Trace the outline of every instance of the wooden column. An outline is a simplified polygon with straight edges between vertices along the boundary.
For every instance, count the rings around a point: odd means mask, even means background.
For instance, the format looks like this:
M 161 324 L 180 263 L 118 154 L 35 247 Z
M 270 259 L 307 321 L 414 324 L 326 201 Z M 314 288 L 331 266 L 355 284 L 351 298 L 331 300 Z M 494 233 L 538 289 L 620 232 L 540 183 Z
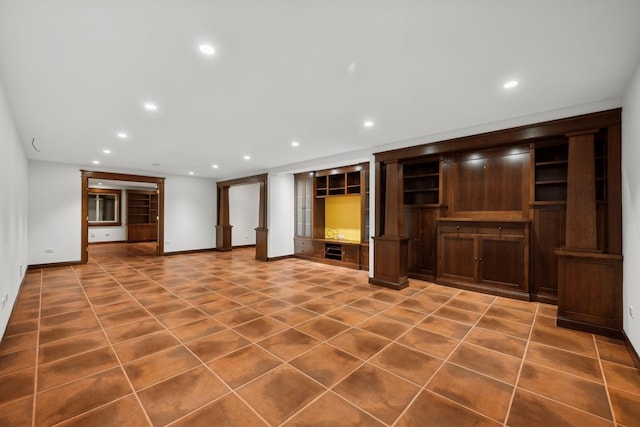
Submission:
M 565 135 L 569 140 L 565 247 L 554 251 L 558 257 L 558 309 L 557 322 L 558 326 L 599 334 L 622 338 L 622 255 L 618 253 L 605 253 L 598 249 L 598 233 L 594 141 L 598 129 Z M 614 154 L 609 172 L 615 184 L 619 183 L 615 162 L 619 162 L 619 141 L 615 137 L 608 140 L 609 152 Z M 607 245 L 615 251 L 619 251 L 617 234 L 619 230 L 613 229 L 614 236 L 609 235 Z M 617 212 L 619 201 L 614 195 L 609 212 Z M 608 136 L 615 135 L 616 130 L 611 130 Z
M 217 194 L 218 206 L 217 210 L 218 216 L 218 223 L 216 227 L 216 249 L 219 251 L 231 251 L 232 247 L 231 239 L 232 227 L 229 221 L 229 186 L 218 186 L 218 196 Z
M 565 242 L 565 248 L 581 251 L 597 251 L 596 200 L 594 144 L 594 136 L 598 129 L 566 135 L 569 141 L 567 188 L 567 196 Z
M 384 188 L 378 188 L 378 195 L 383 203 L 376 203 L 377 209 L 383 210 L 384 222 L 377 223 L 380 230 L 376 230 L 376 237 L 374 237 L 374 276 L 369 279 L 371 283 L 395 289 L 401 289 L 408 286 L 408 238 L 404 236 L 403 199 L 403 171 L 402 164 L 395 159 L 386 163 L 384 168 L 377 168 L 376 170 L 384 170 L 384 176 L 379 180 L 384 183 Z
M 266 181 L 260 181 L 259 206 L 259 210 L 258 227 L 255 229 L 256 233 L 256 252 L 255 259 L 261 261 L 267 261 L 268 259 L 267 246 L 268 230 L 266 227 L 267 215 L 267 186 Z

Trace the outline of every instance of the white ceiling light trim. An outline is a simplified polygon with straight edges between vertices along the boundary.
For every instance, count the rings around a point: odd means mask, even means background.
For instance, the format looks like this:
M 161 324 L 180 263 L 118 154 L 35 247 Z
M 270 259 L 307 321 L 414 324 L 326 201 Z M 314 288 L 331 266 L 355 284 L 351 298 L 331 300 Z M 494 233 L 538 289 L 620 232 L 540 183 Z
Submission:
M 119 132 L 115 135 L 119 138 L 122 139 L 126 139 L 128 138 L 128 134 L 125 132 Z
M 146 102 L 144 105 L 144 108 L 148 111 L 157 111 L 158 109 L 157 105 L 154 103 L 150 102 Z
M 203 55 L 210 56 L 214 55 L 216 51 L 214 47 L 209 44 L 203 43 L 198 46 L 199 51 L 200 51 Z
M 510 89 L 514 88 L 519 85 L 519 82 L 516 80 L 510 80 L 506 82 L 505 82 L 503 86 L 506 89 Z

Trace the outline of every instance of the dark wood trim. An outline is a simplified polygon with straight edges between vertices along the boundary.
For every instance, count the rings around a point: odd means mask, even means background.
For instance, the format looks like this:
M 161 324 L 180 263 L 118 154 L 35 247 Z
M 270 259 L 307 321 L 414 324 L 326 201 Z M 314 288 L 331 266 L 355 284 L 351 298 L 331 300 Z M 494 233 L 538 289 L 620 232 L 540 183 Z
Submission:
M 220 251 L 231 251 L 232 226 L 230 222 L 229 213 L 229 191 L 230 187 L 258 183 L 260 188 L 258 219 L 258 227 L 255 229 L 256 233 L 256 260 L 267 261 L 268 248 L 267 212 L 268 202 L 267 198 L 268 192 L 268 175 L 266 173 L 247 177 L 217 182 L 217 215 L 216 238 L 216 248 Z
M 640 356 L 638 352 L 631 343 L 630 339 L 629 339 L 624 330 L 622 332 L 625 343 L 625 345 L 631 353 L 633 361 L 634 364 L 636 369 L 640 369 Z
M 90 246 L 99 245 L 104 245 L 118 243 L 126 243 L 126 240 L 117 240 L 115 241 L 110 241 L 92 242 L 88 242 L 89 247 Z
M 621 329 L 588 323 L 572 319 L 565 318 L 564 316 L 558 315 L 556 322 L 557 326 L 589 333 L 621 339 L 623 338 L 623 332 Z
M 31 271 L 32 270 L 44 269 L 53 268 L 57 268 L 71 266 L 80 265 L 84 263 L 80 260 L 76 260 L 78 261 L 69 261 L 53 263 L 43 264 L 38 264 L 28 265 L 27 270 Z
M 256 247 L 256 244 L 249 244 L 245 245 L 234 245 L 233 244 L 232 249 L 238 249 L 245 248 Z
M 621 154 L 621 126 L 617 124 L 609 127 L 608 131 L 607 175 L 607 194 L 608 198 L 607 203 L 607 235 L 608 239 L 606 247 L 607 252 L 622 255 L 622 201 Z
M 167 252 L 164 254 L 165 256 L 182 255 L 201 253 L 210 252 L 214 252 L 218 250 L 215 248 L 204 248 L 206 249 L 201 249 L 187 250 L 171 252 Z
M 88 226 L 87 197 L 89 188 L 88 184 L 89 178 L 96 179 L 151 183 L 157 185 L 158 203 L 158 221 L 157 246 L 156 254 L 159 256 L 164 256 L 164 199 L 165 177 L 158 177 L 106 172 L 81 170 L 82 195 L 81 218 L 81 263 L 88 263 Z
M 418 157 L 469 150 L 478 150 L 515 144 L 513 142 L 523 143 L 532 142 L 538 139 L 575 132 L 593 128 L 602 128 L 620 123 L 621 108 L 610 110 L 533 124 L 464 137 L 424 144 L 412 147 L 397 149 L 374 154 L 376 162 L 387 162 L 393 160 L 408 159 Z
M 296 258 L 298 257 L 292 254 L 290 255 L 286 255 L 275 257 L 271 257 L 267 259 L 268 262 L 275 261 L 285 260 L 286 259 Z

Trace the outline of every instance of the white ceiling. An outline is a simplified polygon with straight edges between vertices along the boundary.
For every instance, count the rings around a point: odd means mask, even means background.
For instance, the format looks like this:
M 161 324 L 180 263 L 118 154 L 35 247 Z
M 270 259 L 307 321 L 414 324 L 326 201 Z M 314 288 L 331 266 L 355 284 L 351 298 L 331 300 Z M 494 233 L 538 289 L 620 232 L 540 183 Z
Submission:
M 312 159 L 547 111 L 620 98 L 640 58 L 640 0 L 483 0 L 338 0 L 259 0 L 0 0 L 0 76 L 28 158 L 92 166 L 93 159 L 101 161 L 100 168 L 145 171 L 156 175 L 173 174 L 223 178 L 241 176 Z M 216 54 L 206 58 L 197 51 L 201 41 L 215 45 Z M 506 80 L 519 79 L 520 85 L 509 92 L 501 87 Z M 158 111 L 150 114 L 141 107 L 147 100 L 157 103 Z M 361 126 L 366 118 L 376 121 L 372 129 Z M 116 132 L 127 131 L 129 139 L 118 140 Z M 290 146 L 292 139 L 301 142 L 297 149 Z M 40 152 L 30 146 L 33 137 Z

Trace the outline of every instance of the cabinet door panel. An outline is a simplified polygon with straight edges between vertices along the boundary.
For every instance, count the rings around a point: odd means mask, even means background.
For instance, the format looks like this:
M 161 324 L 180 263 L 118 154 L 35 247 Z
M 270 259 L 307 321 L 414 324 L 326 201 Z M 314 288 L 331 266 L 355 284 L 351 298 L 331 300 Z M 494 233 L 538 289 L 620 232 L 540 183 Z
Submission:
M 524 239 L 512 239 L 483 237 L 479 239 L 479 282 L 496 286 L 524 289 Z
M 565 207 L 557 207 L 541 209 L 536 209 L 534 212 L 532 231 L 533 230 L 531 250 L 532 250 L 532 294 L 539 295 L 545 294 L 553 296 L 557 295 L 558 265 L 558 259 L 554 252 L 555 249 L 564 246 L 565 224 Z
M 459 236 L 456 234 L 442 234 L 440 242 L 441 246 L 441 270 L 439 274 L 443 277 L 454 279 L 462 279 L 466 281 L 475 281 L 475 238 L 466 236 Z
M 354 263 L 355 264 L 359 263 L 359 246 L 351 245 L 343 245 L 342 248 L 342 260 L 346 262 Z

